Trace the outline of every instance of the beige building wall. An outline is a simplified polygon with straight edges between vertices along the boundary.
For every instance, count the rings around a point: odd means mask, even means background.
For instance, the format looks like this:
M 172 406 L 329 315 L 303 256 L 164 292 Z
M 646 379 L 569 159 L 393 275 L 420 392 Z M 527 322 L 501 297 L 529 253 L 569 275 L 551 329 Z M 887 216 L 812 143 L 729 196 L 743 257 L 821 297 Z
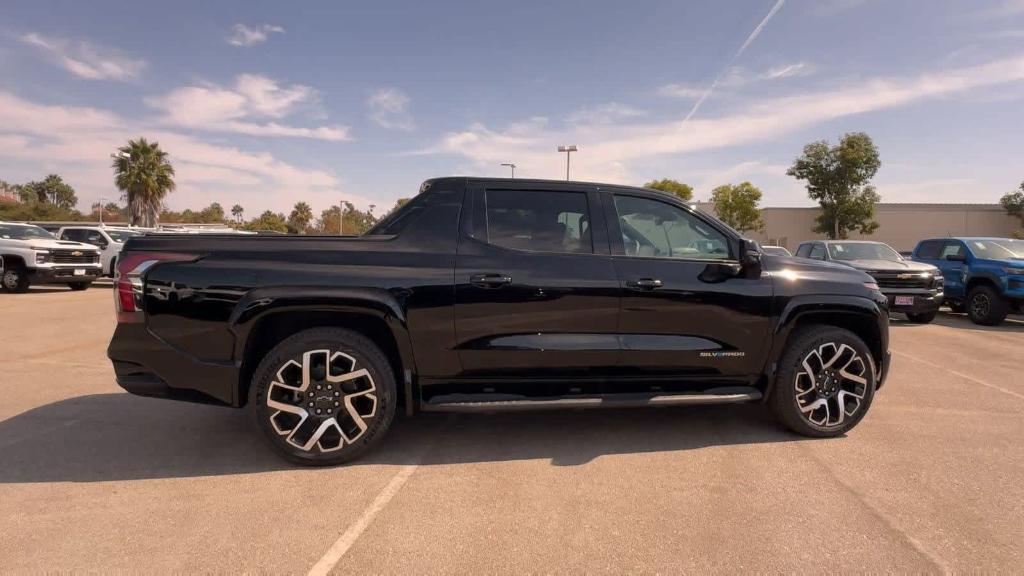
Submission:
M 850 239 L 865 239 L 885 242 L 899 251 L 912 250 L 920 239 L 931 237 L 954 236 L 986 236 L 1009 237 L 1020 228 L 1020 221 L 1006 214 L 1005 209 L 997 204 L 913 204 L 881 203 L 876 205 L 875 218 L 880 227 L 871 235 L 852 234 Z M 747 236 L 763 244 L 782 245 L 792 250 L 803 241 L 813 239 L 824 239 L 825 235 L 812 232 L 819 208 L 780 208 L 766 207 L 761 210 L 766 229 L 762 232 L 747 232 Z M 697 208 L 714 214 L 713 206 L 709 203 L 699 203 Z

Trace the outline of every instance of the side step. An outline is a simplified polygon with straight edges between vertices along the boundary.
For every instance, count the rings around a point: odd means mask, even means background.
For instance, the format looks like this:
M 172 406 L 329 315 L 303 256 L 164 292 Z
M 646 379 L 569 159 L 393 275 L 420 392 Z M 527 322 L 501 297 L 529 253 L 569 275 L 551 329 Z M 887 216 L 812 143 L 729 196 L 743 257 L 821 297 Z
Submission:
M 537 398 L 507 394 L 451 394 L 435 396 L 422 404 L 421 410 L 431 412 L 474 412 L 525 411 L 565 409 L 644 407 L 657 406 L 722 404 L 750 402 L 762 399 L 762 393 L 754 387 L 733 386 L 716 388 L 694 393 L 631 393 Z

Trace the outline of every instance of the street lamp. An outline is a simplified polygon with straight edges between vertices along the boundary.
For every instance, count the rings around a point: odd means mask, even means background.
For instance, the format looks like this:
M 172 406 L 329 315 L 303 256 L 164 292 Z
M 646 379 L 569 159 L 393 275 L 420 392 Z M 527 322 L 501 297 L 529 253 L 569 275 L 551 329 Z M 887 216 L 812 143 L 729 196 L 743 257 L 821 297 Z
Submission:
M 344 205 L 344 201 L 340 200 L 339 203 L 339 235 L 343 236 L 343 223 Z
M 577 152 L 578 150 L 577 145 L 569 145 L 565 146 L 558 146 L 557 148 L 558 152 L 566 152 L 566 180 L 570 180 L 570 157 L 572 152 Z
M 514 176 L 515 172 L 516 164 L 512 163 L 502 163 L 501 166 L 506 167 L 510 167 L 511 169 L 511 176 L 514 180 L 515 174 Z

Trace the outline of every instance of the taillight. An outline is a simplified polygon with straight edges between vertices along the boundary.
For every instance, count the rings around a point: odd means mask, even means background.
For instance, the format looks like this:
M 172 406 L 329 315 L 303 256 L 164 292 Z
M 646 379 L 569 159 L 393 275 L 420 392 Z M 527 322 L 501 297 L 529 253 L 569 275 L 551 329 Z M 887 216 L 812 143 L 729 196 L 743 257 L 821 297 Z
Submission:
M 142 275 L 152 266 L 158 262 L 173 261 L 192 261 L 199 257 L 193 254 L 158 252 L 130 252 L 124 254 L 117 264 L 115 278 L 115 305 L 118 323 L 135 323 L 143 321 L 142 307 L 143 285 Z

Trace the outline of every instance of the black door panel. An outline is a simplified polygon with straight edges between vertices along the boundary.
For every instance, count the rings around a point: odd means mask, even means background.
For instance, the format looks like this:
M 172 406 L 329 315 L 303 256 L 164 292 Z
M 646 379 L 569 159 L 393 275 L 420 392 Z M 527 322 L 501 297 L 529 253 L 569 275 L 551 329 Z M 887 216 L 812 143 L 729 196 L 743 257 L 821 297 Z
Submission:
M 483 189 L 474 191 L 474 230 L 460 242 L 456 271 L 456 306 L 455 319 L 457 346 L 465 377 L 520 377 L 527 378 L 599 376 L 607 374 L 618 360 L 617 324 L 619 312 L 619 285 L 610 254 L 593 254 L 592 245 L 604 242 L 604 234 L 595 233 L 597 226 L 604 227 L 603 215 L 591 209 L 596 193 L 579 186 L 558 190 L 533 190 L 495 191 L 489 198 Z

